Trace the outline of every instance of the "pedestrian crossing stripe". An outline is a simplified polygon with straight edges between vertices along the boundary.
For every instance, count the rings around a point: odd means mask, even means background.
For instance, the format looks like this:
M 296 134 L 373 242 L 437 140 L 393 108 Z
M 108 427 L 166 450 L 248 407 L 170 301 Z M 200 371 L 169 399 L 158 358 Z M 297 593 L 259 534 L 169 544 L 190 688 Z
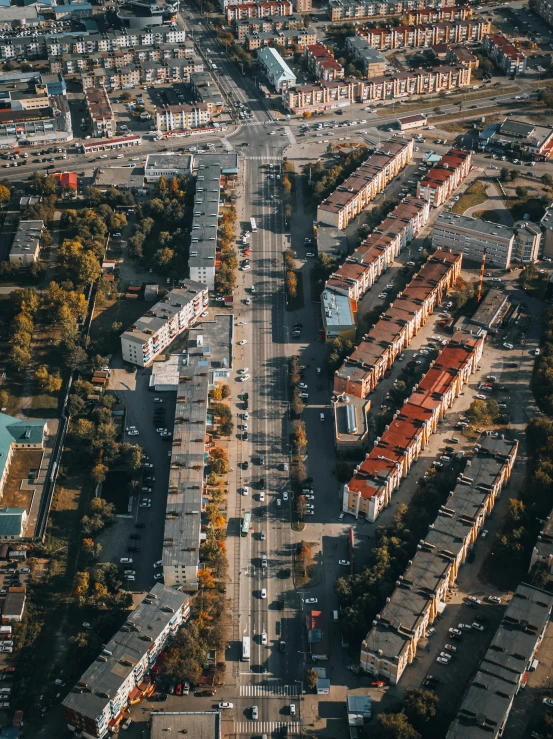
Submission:
M 282 161 L 282 156 L 245 156 L 244 159 L 254 161 Z
M 298 686 L 293 685 L 268 684 L 270 685 L 240 685 L 240 697 L 259 697 L 275 695 L 276 696 L 283 696 L 296 697 L 298 694 Z
M 297 734 L 301 733 L 301 726 L 300 722 L 291 722 L 293 723 L 281 722 L 246 721 L 242 722 L 234 722 L 234 733 L 239 734 L 270 734 L 273 732 L 281 730 L 286 725 L 289 734 Z

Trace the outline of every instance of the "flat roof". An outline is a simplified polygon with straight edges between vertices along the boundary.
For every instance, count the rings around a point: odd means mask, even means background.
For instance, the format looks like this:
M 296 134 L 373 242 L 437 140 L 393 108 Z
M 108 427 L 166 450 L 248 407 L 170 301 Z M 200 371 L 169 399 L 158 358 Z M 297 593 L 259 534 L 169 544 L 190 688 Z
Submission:
M 10 255 L 19 256 L 24 256 L 37 253 L 39 247 L 41 234 L 44 224 L 43 220 L 21 220 L 18 225 L 13 243 L 10 251 Z
M 451 227 L 486 235 L 498 240 L 499 241 L 504 240 L 508 241 L 512 238 L 514 233 L 512 228 L 504 225 L 451 212 L 442 211 L 437 217 L 435 223 L 435 228 L 440 227 L 447 229 Z
M 486 327 L 491 327 L 496 322 L 501 311 L 509 299 L 508 295 L 496 289 L 490 289 L 480 303 L 476 311 L 469 322 Z
M 212 369 L 232 369 L 232 347 L 234 331 L 233 326 L 234 315 L 230 314 L 217 314 L 213 320 L 203 320 L 189 330 L 188 351 L 188 360 L 189 364 L 208 366 Z
M 167 153 L 163 154 L 151 154 L 147 155 L 145 166 L 145 171 L 147 176 L 149 170 L 159 170 L 183 172 L 190 172 L 192 169 L 192 156 L 189 154 L 178 154 Z
M 337 329 L 341 327 L 355 327 L 356 325 L 350 301 L 348 297 L 327 288 L 322 293 L 321 297 L 324 323 L 327 330 Z

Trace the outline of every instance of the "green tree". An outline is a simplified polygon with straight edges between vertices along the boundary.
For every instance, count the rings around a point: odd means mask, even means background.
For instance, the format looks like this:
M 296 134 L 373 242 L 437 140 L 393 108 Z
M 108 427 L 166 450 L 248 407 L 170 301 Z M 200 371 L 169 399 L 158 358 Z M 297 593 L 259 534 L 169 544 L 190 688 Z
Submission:
M 504 182 L 508 181 L 510 178 L 510 172 L 508 168 L 506 167 L 502 167 L 500 171 L 500 179 Z
M 423 724 L 436 716 L 438 707 L 438 697 L 433 691 L 417 689 L 412 689 L 405 692 L 403 701 L 406 714 L 409 720 L 416 728 L 421 729 Z
M 517 186 L 515 190 L 517 197 L 521 199 L 526 197 L 528 193 L 528 189 L 526 187 L 522 186 Z
M 401 713 L 380 713 L 377 717 L 378 722 L 374 736 L 378 739 L 420 739 L 420 734 L 413 727 L 410 723 L 406 715 Z

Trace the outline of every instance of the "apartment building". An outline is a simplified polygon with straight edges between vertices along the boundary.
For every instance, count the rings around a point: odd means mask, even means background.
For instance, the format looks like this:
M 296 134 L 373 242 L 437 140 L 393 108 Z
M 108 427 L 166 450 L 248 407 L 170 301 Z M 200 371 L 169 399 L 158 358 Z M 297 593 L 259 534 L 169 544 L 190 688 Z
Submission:
M 108 95 L 104 87 L 90 87 L 84 90 L 86 108 L 92 124 L 93 137 L 110 137 L 116 134 L 116 125 L 115 118 Z
M 322 111 L 346 106 L 355 102 L 368 103 L 397 98 L 405 99 L 414 95 L 425 95 L 463 88 L 471 83 L 471 69 L 461 65 L 442 65 L 437 67 L 401 72 L 395 72 L 366 79 L 358 79 L 346 78 L 342 80 L 301 85 L 292 90 L 285 91 L 282 96 L 283 106 L 292 113 L 299 114 L 307 112 Z
M 164 106 L 160 108 L 156 108 L 155 115 L 155 119 L 156 129 L 162 133 L 188 130 L 208 126 L 212 118 L 207 103 L 197 103 L 193 105 L 184 104 Z
M 461 20 L 466 20 L 472 18 L 472 8 L 469 6 L 450 6 L 452 5 L 436 9 L 426 6 L 426 7 L 413 10 L 408 10 L 404 15 L 408 24 L 431 24 L 445 21 L 450 22 Z
M 516 75 L 523 74 L 526 69 L 527 58 L 524 53 L 513 44 L 511 40 L 507 38 L 501 33 L 485 35 L 482 44 L 482 48 L 489 58 L 507 75 Z
M 548 583 L 553 581 L 553 514 L 550 513 L 542 527 L 537 539 L 536 544 L 533 549 L 529 566 L 529 572 L 531 572 L 533 567 L 537 565 L 545 571 Z
M 60 62 L 51 62 L 52 67 L 64 66 L 68 70 L 80 69 L 80 79 L 85 90 L 91 87 L 103 87 L 109 90 L 127 89 L 135 86 L 155 84 L 170 84 L 180 82 L 190 83 L 192 75 L 204 71 L 204 62 L 198 58 L 181 57 L 167 58 L 162 61 L 149 60 L 135 63 L 123 63 L 123 57 L 132 56 L 130 52 L 121 52 L 117 58 L 104 58 L 101 63 L 77 57 L 69 60 L 64 56 Z
M 357 310 L 357 304 L 385 271 L 391 266 L 399 254 L 412 240 L 428 220 L 430 209 L 428 202 L 409 197 L 401 202 L 354 252 L 345 260 L 327 280 L 325 288 L 347 296 Z
M 503 618 L 488 649 L 466 691 L 460 708 L 446 735 L 446 739 L 497 739 L 503 735 L 515 698 L 525 684 L 534 659 L 543 640 L 550 621 L 553 608 L 553 594 L 522 582 L 517 588 L 504 613 Z
M 105 645 L 96 659 L 84 673 L 63 702 L 68 729 L 86 739 L 102 739 L 112 732 L 118 730 L 127 706 L 152 693 L 155 685 L 148 675 L 168 640 L 176 634 L 180 624 L 187 620 L 190 614 L 189 595 L 157 583 L 129 616 L 124 625 Z
M 162 177 L 169 179 L 175 177 L 190 176 L 193 166 L 193 159 L 192 155 L 171 154 L 166 153 L 147 155 L 144 167 L 144 177 L 147 182 L 157 181 Z
M 518 442 L 482 436 L 478 442 L 446 503 L 441 508 L 426 537 L 422 540 L 403 575 L 399 577 L 396 588 L 374 620 L 373 625 L 361 645 L 360 664 L 362 669 L 375 677 L 387 677 L 392 684 L 397 684 L 406 668 L 416 658 L 418 645 L 430 626 L 443 609 L 449 592 L 458 577 L 459 570 L 476 541 L 504 485 L 509 480 L 518 450 Z
M 203 154 L 195 159 L 196 173 L 196 186 L 194 198 L 194 213 L 191 231 L 191 240 L 189 258 L 189 272 L 191 278 L 207 285 L 210 290 L 214 290 L 217 255 L 217 236 L 219 217 L 219 207 L 220 191 L 222 183 L 226 177 L 233 176 L 238 173 L 238 155 L 234 152 L 229 153 Z
M 535 161 L 549 161 L 553 152 L 553 126 L 541 125 L 506 118 L 503 122 L 488 124 L 479 135 L 479 149 L 494 152 L 500 155 L 507 155 Z
M 472 153 L 451 148 L 436 165 L 430 169 L 417 184 L 417 197 L 428 200 L 432 206 L 438 207 L 444 203 L 467 176 L 472 168 Z
M 374 49 L 381 50 L 411 48 L 429 48 L 434 45 L 442 43 L 472 43 L 481 42 L 485 34 L 489 34 L 491 29 L 491 22 L 486 19 L 474 19 L 476 20 L 445 22 L 391 27 L 387 28 L 371 27 L 358 30 L 357 34 L 366 40 Z
M 56 57 L 50 57 L 49 64 L 51 72 L 57 72 L 66 75 L 75 74 L 82 71 L 93 70 L 96 66 L 108 69 L 116 69 L 134 63 L 138 64 L 149 61 L 163 61 L 171 59 L 193 59 L 198 63 L 203 63 L 199 57 L 191 57 L 188 47 L 183 45 L 161 44 L 154 47 L 149 46 L 119 49 L 111 51 L 98 51 L 86 54 L 75 52 L 62 54 Z
M 294 9 L 296 13 L 302 14 L 306 14 L 311 13 L 313 9 L 312 4 L 312 0 L 294 0 Z
M 486 254 L 486 263 L 492 267 L 507 269 L 513 261 L 524 263 L 530 263 L 537 260 L 541 241 L 541 230 L 536 224 L 520 220 L 514 227 L 510 227 L 450 212 L 441 212 L 435 222 L 432 234 L 432 245 L 438 248 L 447 248 L 457 253 L 463 254 L 465 258 L 480 264 L 485 250 Z
M 263 49 L 259 50 L 257 57 L 260 65 L 264 72 L 270 85 L 278 92 L 289 87 L 295 86 L 296 82 L 296 76 L 277 51 L 271 47 L 268 47 Z
M 346 295 L 339 293 L 325 287 L 321 295 L 321 307 L 324 336 L 326 341 L 331 341 L 336 338 L 354 341 L 356 332 L 356 325 L 355 316 L 352 303 Z
M 386 68 L 386 61 L 379 51 L 373 48 L 366 39 L 359 35 L 348 37 L 346 41 L 346 47 L 352 54 L 355 60 L 359 62 L 365 75 L 370 78 L 384 75 Z
M 279 31 L 273 31 L 266 33 L 261 33 L 247 34 L 244 43 L 248 51 L 263 48 L 273 43 L 279 44 L 285 48 L 289 48 L 296 46 L 302 49 L 309 45 L 313 45 L 317 43 L 317 39 L 315 31 L 310 29 L 286 29 Z
M 249 2 L 244 4 L 234 5 L 227 6 L 226 11 L 227 24 L 236 23 L 241 20 L 274 16 L 283 16 L 292 15 L 294 12 L 293 4 L 288 0 L 279 0 L 277 1 L 271 0 L 267 2 L 253 3 Z
M 399 355 L 409 346 L 412 340 L 457 280 L 461 272 L 461 256 L 445 251 L 437 251 L 413 278 L 401 295 L 397 297 L 385 313 L 362 339 L 360 343 L 334 374 L 334 392 L 338 395 L 345 394 L 363 399 L 372 392 Z
M 533 12 L 542 18 L 548 25 L 553 26 L 553 2 L 550 0 L 536 0 L 533 4 Z
M 41 220 L 31 220 L 25 221 L 21 220 L 18 224 L 14 239 L 9 254 L 9 262 L 18 266 L 28 266 L 38 261 L 40 250 L 40 241 L 45 223 Z
M 427 445 L 432 434 L 436 432 L 439 423 L 462 390 L 471 374 L 475 371 L 483 352 L 485 332 L 477 338 L 457 332 L 436 359 L 409 398 L 395 415 L 394 419 L 362 463 L 356 467 L 353 477 L 342 489 L 343 512 L 350 513 L 358 519 L 360 515 L 373 523 L 381 512 L 390 502 L 393 494 Z
M 253 35 L 263 33 L 275 33 L 282 30 L 299 29 L 303 29 L 304 25 L 303 16 L 296 14 L 290 15 L 259 17 L 237 21 L 235 25 L 235 31 L 239 42 L 243 43 L 248 35 Z
M 131 29 L 123 28 L 100 33 L 89 33 L 81 31 L 47 35 L 44 37 L 45 49 L 48 58 L 58 57 L 64 54 L 93 54 L 99 52 L 113 52 L 125 49 L 153 47 L 157 45 L 169 44 L 173 46 L 178 45 L 186 50 L 191 57 L 194 53 L 193 43 L 187 40 L 185 29 L 177 24 L 172 24 L 140 29 Z
M 304 50 L 304 59 L 310 72 L 320 80 L 331 81 L 344 78 L 344 67 L 337 61 L 324 44 L 320 43 L 315 44 L 306 46 Z
M 414 147 L 414 141 L 397 138 L 392 140 L 384 142 L 379 150 L 369 156 L 367 160 L 318 206 L 317 213 L 317 221 L 341 229 L 345 229 L 349 222 L 361 212 L 412 159 Z
M 328 9 L 331 20 L 359 19 L 364 18 L 402 15 L 409 11 L 427 8 L 441 9 L 445 4 L 445 0 L 376 0 L 365 2 L 361 2 L 358 0 L 329 0 L 329 4 Z
M 225 102 L 222 94 L 214 80 L 211 74 L 207 72 L 195 73 L 190 75 L 190 87 L 193 99 L 195 102 L 207 104 L 209 112 L 212 116 L 216 113 L 221 112 L 225 106 Z
M 121 344 L 123 360 L 129 363 L 142 367 L 148 366 L 172 343 L 174 339 L 192 326 L 206 309 L 209 303 L 208 289 L 206 285 L 192 280 L 182 280 L 182 287 L 173 289 L 160 301 L 153 306 L 127 330 L 121 336 Z

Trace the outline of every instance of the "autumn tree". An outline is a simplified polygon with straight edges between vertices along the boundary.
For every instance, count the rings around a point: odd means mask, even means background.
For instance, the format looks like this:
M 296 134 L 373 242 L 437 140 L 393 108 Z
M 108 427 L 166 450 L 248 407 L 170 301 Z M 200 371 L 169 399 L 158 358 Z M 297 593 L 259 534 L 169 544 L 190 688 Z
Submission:
M 213 589 L 215 586 L 215 581 L 213 576 L 209 568 L 205 567 L 205 569 L 199 570 L 198 575 L 199 584 L 200 588 L 207 589 Z
M 316 671 L 312 669 L 308 669 L 306 672 L 306 687 L 310 690 L 315 690 L 317 686 L 317 683 L 319 675 Z

